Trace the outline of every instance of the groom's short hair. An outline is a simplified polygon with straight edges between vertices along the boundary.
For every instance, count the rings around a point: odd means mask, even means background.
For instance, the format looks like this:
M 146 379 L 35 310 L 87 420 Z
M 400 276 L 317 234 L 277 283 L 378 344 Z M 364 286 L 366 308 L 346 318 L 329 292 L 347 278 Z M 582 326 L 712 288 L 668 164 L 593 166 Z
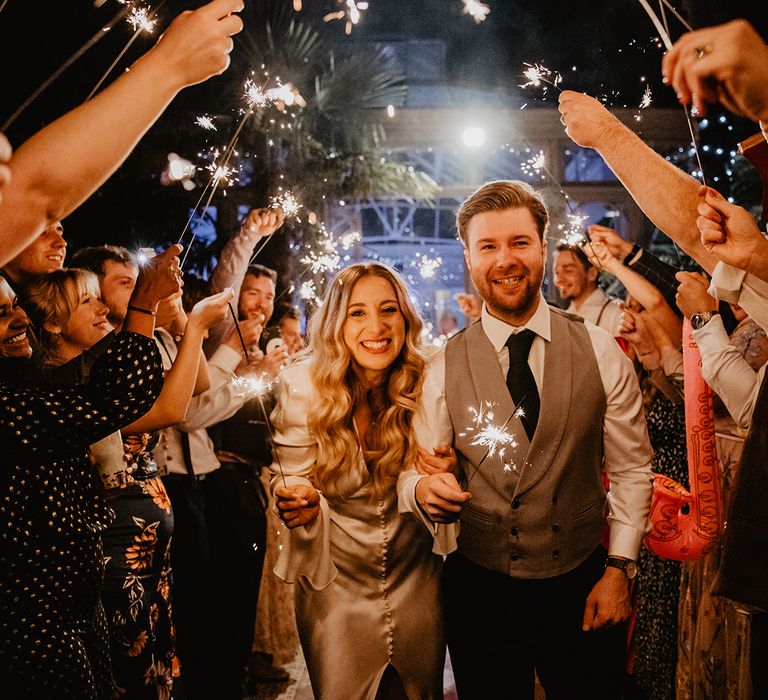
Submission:
M 535 221 L 541 241 L 543 240 L 547 230 L 549 219 L 547 209 L 542 197 L 528 184 L 522 181 L 506 180 L 487 182 L 469 196 L 460 206 L 456 215 L 456 226 L 458 237 L 466 248 L 467 242 L 467 231 L 470 220 L 476 215 L 491 211 L 499 211 L 518 208 L 527 208 Z

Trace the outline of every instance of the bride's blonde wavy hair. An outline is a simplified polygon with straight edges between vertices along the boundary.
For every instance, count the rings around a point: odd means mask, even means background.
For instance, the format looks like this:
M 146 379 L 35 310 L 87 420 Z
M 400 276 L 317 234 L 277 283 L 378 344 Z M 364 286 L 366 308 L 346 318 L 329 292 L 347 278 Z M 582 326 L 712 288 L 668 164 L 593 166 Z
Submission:
M 309 346 L 304 354 L 312 357 L 310 371 L 317 393 L 309 414 L 308 427 L 318 445 L 317 459 L 313 472 L 313 480 L 318 488 L 330 493 L 338 493 L 345 490 L 341 484 L 356 472 L 367 469 L 360 457 L 361 446 L 353 423 L 354 413 L 362 401 L 369 400 L 376 421 L 367 435 L 368 447 L 365 453 L 365 461 L 377 495 L 381 497 L 393 484 L 401 470 L 412 463 L 415 449 L 412 437 L 412 419 L 422 387 L 424 360 L 419 348 L 422 326 L 422 321 L 412 303 L 404 282 L 394 270 L 380 263 L 355 263 L 338 273 L 325 296 L 323 303 L 311 320 Z M 401 351 L 391 366 L 382 389 L 371 396 L 360 384 L 352 366 L 352 355 L 342 336 L 352 291 L 359 280 L 368 276 L 382 277 L 391 284 L 405 322 L 405 340 Z

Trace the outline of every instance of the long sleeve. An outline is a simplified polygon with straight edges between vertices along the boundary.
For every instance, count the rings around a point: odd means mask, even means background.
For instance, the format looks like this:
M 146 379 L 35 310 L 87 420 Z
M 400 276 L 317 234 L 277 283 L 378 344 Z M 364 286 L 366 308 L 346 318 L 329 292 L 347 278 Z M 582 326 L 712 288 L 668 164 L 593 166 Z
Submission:
M 765 365 L 756 373 L 737 348 L 731 344 L 718 314 L 700 329 L 693 331 L 693 337 L 698 345 L 702 358 L 702 375 L 711 388 L 719 395 L 727 409 L 740 428 L 749 428 L 754 407 L 765 371 Z
M 316 444 L 309 432 L 307 421 L 313 390 L 307 362 L 286 368 L 282 374 L 277 404 L 271 416 L 273 427 L 273 451 L 275 459 L 270 468 L 273 476 L 270 488 L 273 496 L 276 488 L 284 485 L 288 487 L 299 484 L 313 485 L 309 478 L 316 459 L 317 451 Z M 328 502 L 320 493 L 320 513 L 315 521 L 309 525 L 292 529 L 284 528 L 281 538 L 280 553 L 274 572 L 282 580 L 292 583 L 303 577 L 313 589 L 322 589 L 336 577 L 337 571 L 330 554 L 330 510 Z
M 138 418 L 151 408 L 160 392 L 163 381 L 162 367 L 154 339 L 130 332 L 119 334 L 91 368 L 89 383 L 66 386 L 50 390 L 28 389 L 4 386 L 0 394 L 0 443 L 11 448 L 22 460 L 55 459 L 79 454 L 82 450 Z
M 762 328 L 768 332 L 768 283 L 744 271 L 721 262 L 717 263 L 712 275 L 712 279 L 708 294 L 719 300 L 738 305 Z
M 230 418 L 244 405 L 246 397 L 243 391 L 233 384 L 232 379 L 234 371 L 241 361 L 240 354 L 226 345 L 221 345 L 214 353 L 208 362 L 211 385 L 209 389 L 191 398 L 184 420 L 175 427 L 185 432 L 192 432 L 199 429 L 209 427 Z
M 237 235 L 233 236 L 222 249 L 218 263 L 211 276 L 210 281 L 211 293 L 215 294 L 229 287 L 233 289 L 234 308 L 237 308 L 237 302 L 244 277 L 255 246 L 262 237 L 258 236 L 253 236 L 241 230 Z M 211 357 L 221 343 L 234 329 L 234 322 L 228 314 L 225 319 L 210 329 L 208 337 L 204 344 L 205 354 Z
M 588 323 L 587 325 L 606 394 L 606 407 L 603 425 L 604 468 L 610 481 L 608 522 L 610 529 L 609 554 L 636 559 L 646 528 L 652 493 L 651 459 L 653 455 L 648 436 L 639 384 L 631 363 L 612 337 Z
M 419 446 L 431 452 L 437 445 L 453 445 L 454 437 L 453 428 L 445 400 L 445 350 L 440 350 L 432 356 L 427 364 L 421 397 L 413 422 L 415 439 Z M 433 535 L 433 553 L 443 555 L 449 554 L 457 549 L 458 523 L 444 524 L 433 523 L 417 503 L 415 491 L 417 483 L 424 476 L 412 467 L 401 473 L 398 480 L 398 510 L 402 513 L 412 513 L 419 518 Z

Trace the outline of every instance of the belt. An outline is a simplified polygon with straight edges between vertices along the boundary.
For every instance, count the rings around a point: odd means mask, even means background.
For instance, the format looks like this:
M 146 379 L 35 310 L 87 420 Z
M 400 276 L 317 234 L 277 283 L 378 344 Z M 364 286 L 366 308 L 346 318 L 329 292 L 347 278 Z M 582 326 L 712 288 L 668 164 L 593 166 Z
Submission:
M 167 473 L 163 478 L 165 479 L 170 478 L 187 480 L 188 479 L 200 482 L 204 481 L 209 474 L 187 474 Z

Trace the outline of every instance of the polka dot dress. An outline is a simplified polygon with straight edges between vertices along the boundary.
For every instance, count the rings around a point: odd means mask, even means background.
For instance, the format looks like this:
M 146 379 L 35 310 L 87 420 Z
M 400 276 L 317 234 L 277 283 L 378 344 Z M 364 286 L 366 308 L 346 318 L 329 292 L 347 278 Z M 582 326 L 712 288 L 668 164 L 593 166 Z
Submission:
M 100 534 L 112 518 L 98 477 L 89 461 L 86 447 L 147 412 L 160 392 L 163 374 L 154 340 L 134 333 L 121 333 L 93 367 L 89 383 L 47 391 L 21 388 L 0 383 L 0 442 L 4 464 L 0 470 L 0 695 L 11 698 L 110 698 L 112 684 L 104 613 L 98 598 L 104 569 Z

